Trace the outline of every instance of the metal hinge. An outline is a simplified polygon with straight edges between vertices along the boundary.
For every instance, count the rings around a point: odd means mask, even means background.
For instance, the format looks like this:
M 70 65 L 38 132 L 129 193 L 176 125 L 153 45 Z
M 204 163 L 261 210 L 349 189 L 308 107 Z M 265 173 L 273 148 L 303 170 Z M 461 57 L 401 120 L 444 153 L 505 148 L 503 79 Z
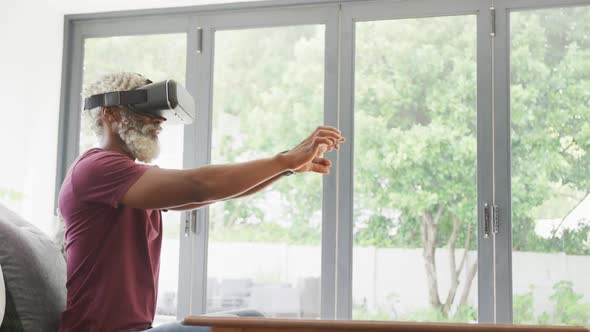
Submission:
M 496 33 L 496 11 L 495 7 L 490 7 L 490 13 L 491 25 L 490 36 L 495 37 Z
M 200 226 L 199 228 L 200 223 L 198 223 L 197 212 L 197 210 L 194 210 L 190 212 L 193 215 L 191 228 L 194 234 L 199 234 L 200 232 Z
M 196 45 L 196 49 L 197 53 L 202 53 L 203 43 L 203 29 L 199 27 L 197 30 L 196 39 L 197 37 Z
M 186 237 L 190 236 L 190 232 L 197 234 L 200 232 L 199 224 L 197 221 L 197 210 L 193 210 L 185 213 L 184 223 L 185 221 L 184 229 L 184 236 Z
M 487 202 L 484 204 L 483 217 L 483 232 L 484 238 L 489 238 L 490 234 L 490 208 Z
M 185 212 L 184 217 L 184 223 L 185 221 L 184 230 L 184 236 L 187 237 L 190 235 L 191 224 L 192 216 L 192 211 L 187 211 L 189 212 Z
M 499 214 L 498 207 L 497 205 L 493 205 L 493 225 L 492 230 L 494 234 L 498 234 L 499 228 Z

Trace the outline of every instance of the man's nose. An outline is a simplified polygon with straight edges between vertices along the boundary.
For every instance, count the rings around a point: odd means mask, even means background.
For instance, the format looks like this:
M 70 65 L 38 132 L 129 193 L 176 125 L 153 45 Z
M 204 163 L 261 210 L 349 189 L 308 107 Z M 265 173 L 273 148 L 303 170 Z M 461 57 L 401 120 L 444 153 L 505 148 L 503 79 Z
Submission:
M 151 121 L 154 123 L 160 124 L 165 121 L 167 120 L 163 117 L 159 116 L 157 117 L 151 118 Z

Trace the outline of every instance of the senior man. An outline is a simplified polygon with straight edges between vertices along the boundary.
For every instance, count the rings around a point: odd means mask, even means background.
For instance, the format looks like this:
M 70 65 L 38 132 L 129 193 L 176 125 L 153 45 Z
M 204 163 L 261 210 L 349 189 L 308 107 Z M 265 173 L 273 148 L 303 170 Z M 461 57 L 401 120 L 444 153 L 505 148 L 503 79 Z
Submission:
M 67 304 L 61 318 L 60 331 L 198 331 L 197 327 L 181 326 L 178 322 L 152 328 L 156 306 L 162 233 L 161 211 L 166 209 L 175 210 L 192 210 L 223 200 L 242 197 L 256 193 L 280 179 L 286 174 L 310 172 L 328 174 L 332 163 L 322 156 L 324 152 L 339 148 L 344 139 L 338 129 L 325 126 L 318 127 L 311 135 L 291 150 L 268 158 L 233 164 L 213 165 L 184 170 L 165 169 L 135 162 L 149 163 L 157 157 L 159 152 L 158 136 L 164 117 L 147 116 L 136 112 L 131 107 L 121 106 L 96 107 L 82 112 L 99 140 L 99 147 L 84 152 L 72 164 L 62 185 L 59 197 L 59 208 L 66 227 L 65 233 L 67 265 Z M 129 91 L 152 82 L 137 73 L 116 73 L 104 77 L 86 88 L 84 93 L 88 96 L 115 91 Z

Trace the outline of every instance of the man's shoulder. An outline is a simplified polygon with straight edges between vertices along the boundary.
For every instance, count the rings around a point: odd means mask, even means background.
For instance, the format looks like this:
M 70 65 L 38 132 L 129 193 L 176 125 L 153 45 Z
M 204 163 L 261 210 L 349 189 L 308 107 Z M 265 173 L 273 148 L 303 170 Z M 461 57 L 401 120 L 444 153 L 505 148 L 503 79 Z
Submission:
M 137 164 L 136 162 L 127 156 L 115 151 L 105 150 L 97 148 L 91 148 L 80 155 L 71 166 L 75 169 L 75 168 L 84 167 L 82 168 L 91 167 L 89 168 L 105 166 L 113 163 L 118 164 L 123 163 L 129 165 L 133 165 Z
M 71 177 L 75 183 L 87 182 L 89 177 L 97 179 L 98 182 L 100 178 L 112 175 L 116 173 L 133 170 L 142 167 L 129 157 L 118 152 L 100 149 L 98 148 L 92 148 L 83 153 L 73 162 L 67 175 L 67 177 Z
M 77 200 L 82 200 L 106 203 L 110 204 L 116 207 L 117 203 L 120 199 L 120 195 L 124 194 L 129 185 L 139 178 L 148 167 L 137 163 L 129 157 L 118 152 L 99 149 L 91 149 L 81 154 L 79 158 L 72 164 L 64 182 L 66 190 L 65 192 L 74 194 Z
M 77 161 L 85 160 L 87 159 L 110 158 L 120 158 L 132 161 L 130 158 L 118 152 L 109 150 L 105 150 L 98 148 L 90 148 L 83 153 L 79 156 Z

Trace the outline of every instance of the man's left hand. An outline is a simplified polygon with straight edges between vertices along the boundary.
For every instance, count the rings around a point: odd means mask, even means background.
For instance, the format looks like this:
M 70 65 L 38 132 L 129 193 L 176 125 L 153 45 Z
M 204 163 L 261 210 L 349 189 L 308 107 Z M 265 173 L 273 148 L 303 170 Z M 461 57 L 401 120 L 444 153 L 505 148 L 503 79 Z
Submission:
M 325 174 L 329 174 L 329 171 L 332 165 L 331 161 L 322 155 L 327 151 L 332 151 L 332 148 L 329 148 L 325 145 L 321 145 L 321 146 L 316 155 L 310 162 L 299 168 L 294 170 L 295 173 L 300 173 L 311 172 Z M 338 147 L 334 148 L 338 150 Z

